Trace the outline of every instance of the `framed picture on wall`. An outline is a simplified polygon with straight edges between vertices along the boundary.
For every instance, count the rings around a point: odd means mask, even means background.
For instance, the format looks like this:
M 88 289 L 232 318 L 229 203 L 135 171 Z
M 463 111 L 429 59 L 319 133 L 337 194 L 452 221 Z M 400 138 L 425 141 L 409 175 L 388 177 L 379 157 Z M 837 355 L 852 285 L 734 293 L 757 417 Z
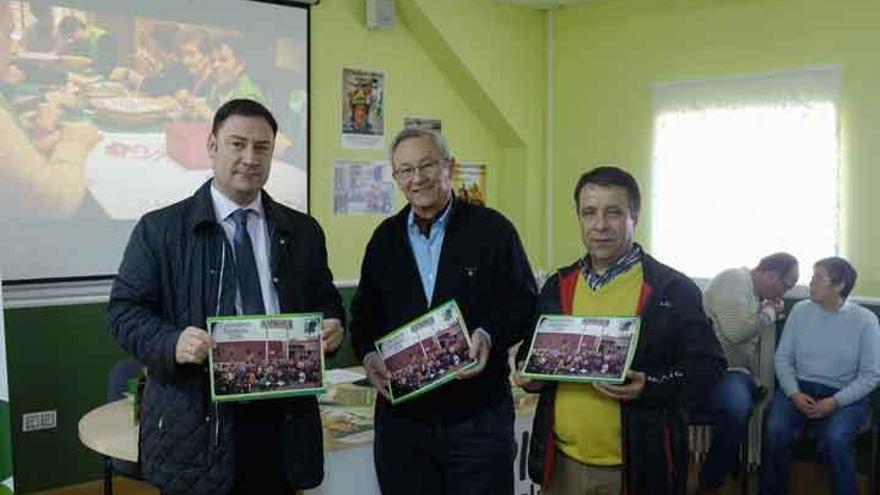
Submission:
M 463 201 L 474 204 L 485 206 L 487 201 L 486 184 L 486 165 L 477 163 L 463 162 L 456 165 L 452 179 L 453 189 L 457 198 Z
M 342 83 L 341 94 L 342 108 L 341 121 L 342 147 L 349 149 L 383 149 L 385 142 L 385 130 L 386 100 L 385 89 L 386 81 L 384 72 L 344 68 L 342 72 Z

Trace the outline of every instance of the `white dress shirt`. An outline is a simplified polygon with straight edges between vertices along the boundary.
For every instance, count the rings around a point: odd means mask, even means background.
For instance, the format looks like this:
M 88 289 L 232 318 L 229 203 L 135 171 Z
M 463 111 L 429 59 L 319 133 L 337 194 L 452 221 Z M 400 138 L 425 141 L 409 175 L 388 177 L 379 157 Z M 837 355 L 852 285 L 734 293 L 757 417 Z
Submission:
M 235 224 L 231 214 L 239 208 L 249 209 L 253 212 L 247 216 L 247 229 L 250 236 L 254 251 L 264 305 L 267 314 L 280 314 L 280 306 L 277 293 L 273 284 L 270 263 L 270 246 L 268 228 L 261 199 L 261 191 L 250 204 L 242 207 L 228 198 L 216 188 L 216 186 L 212 181 L 211 190 L 212 199 L 217 222 L 222 226 L 230 246 L 234 245 L 233 239 L 235 231 Z M 236 288 L 236 311 L 241 315 L 241 296 Z

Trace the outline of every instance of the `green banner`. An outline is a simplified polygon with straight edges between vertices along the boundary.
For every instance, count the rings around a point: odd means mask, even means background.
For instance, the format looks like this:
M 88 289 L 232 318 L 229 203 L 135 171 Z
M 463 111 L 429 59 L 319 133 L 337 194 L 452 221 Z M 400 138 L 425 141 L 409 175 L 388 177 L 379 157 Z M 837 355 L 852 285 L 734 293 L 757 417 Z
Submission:
M 12 444 L 8 384 L 8 378 L 5 339 L 5 333 L 2 291 L 2 284 L 0 284 L 0 484 L 0 495 L 11 494 L 13 489 Z

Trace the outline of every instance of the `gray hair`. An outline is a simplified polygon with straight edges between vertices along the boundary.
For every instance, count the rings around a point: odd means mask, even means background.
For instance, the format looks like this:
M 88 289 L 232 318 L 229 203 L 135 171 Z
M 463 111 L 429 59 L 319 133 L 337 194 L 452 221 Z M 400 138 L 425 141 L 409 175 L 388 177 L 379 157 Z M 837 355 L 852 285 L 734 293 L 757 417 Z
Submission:
M 761 259 L 756 269 L 760 271 L 769 272 L 767 271 L 774 272 L 781 277 L 785 277 L 793 269 L 798 267 L 798 260 L 792 255 L 785 252 L 776 252 Z
M 440 154 L 443 160 L 448 162 L 453 158 L 448 145 L 444 137 L 435 131 L 417 128 L 405 128 L 398 133 L 393 140 L 390 148 L 389 159 L 393 165 L 393 156 L 400 144 L 406 140 L 416 138 L 426 138 L 430 139 L 434 147 Z

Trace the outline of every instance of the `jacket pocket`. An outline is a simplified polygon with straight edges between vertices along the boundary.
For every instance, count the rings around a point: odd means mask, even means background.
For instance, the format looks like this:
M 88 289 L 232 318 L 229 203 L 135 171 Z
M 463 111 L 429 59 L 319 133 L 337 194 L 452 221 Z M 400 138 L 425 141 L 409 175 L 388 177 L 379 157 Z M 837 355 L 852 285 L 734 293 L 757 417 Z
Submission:
M 213 447 L 213 421 L 208 412 L 205 395 L 201 388 L 204 384 L 197 381 L 192 381 L 179 384 L 161 386 L 161 391 L 153 400 L 155 411 L 150 414 L 155 426 L 155 430 L 151 437 L 143 441 L 145 466 L 149 471 L 151 463 L 164 471 L 209 466 Z

